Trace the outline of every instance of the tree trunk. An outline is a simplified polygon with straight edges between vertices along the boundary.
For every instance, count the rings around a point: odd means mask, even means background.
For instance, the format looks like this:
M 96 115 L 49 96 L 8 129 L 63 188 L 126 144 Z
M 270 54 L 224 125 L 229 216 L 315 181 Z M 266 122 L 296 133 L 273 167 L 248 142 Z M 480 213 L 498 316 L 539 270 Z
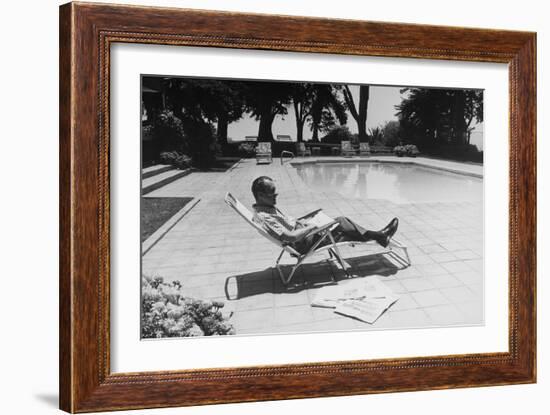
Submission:
M 366 142 L 367 140 L 366 126 L 365 123 L 359 122 L 358 123 L 358 134 L 359 142 Z
M 368 85 L 361 85 L 360 88 L 359 106 L 357 123 L 358 123 L 359 142 L 367 142 L 366 123 L 367 117 L 368 103 L 370 92 Z
M 224 147 L 227 145 L 228 121 L 227 114 L 222 114 L 218 116 L 217 132 L 218 144 Z
M 296 124 L 297 132 L 297 142 L 302 142 L 303 140 L 303 129 L 304 121 L 301 112 L 302 112 L 302 108 L 298 103 L 294 102 L 294 107 Z
M 465 95 L 463 91 L 457 91 L 455 94 L 455 106 L 454 123 L 455 139 L 457 144 L 464 145 L 466 144 L 467 135 L 467 131 L 465 117 Z
M 317 123 L 315 123 L 313 124 L 312 135 L 312 141 L 316 142 L 320 142 L 318 135 L 319 128 Z
M 273 142 L 274 140 L 272 132 L 272 124 L 275 116 L 271 112 L 271 107 L 269 110 L 262 113 L 260 117 L 260 120 L 258 134 L 258 142 L 262 142 L 266 141 Z
M 299 126 L 298 125 L 297 134 L 297 142 L 302 142 L 303 140 L 303 124 Z

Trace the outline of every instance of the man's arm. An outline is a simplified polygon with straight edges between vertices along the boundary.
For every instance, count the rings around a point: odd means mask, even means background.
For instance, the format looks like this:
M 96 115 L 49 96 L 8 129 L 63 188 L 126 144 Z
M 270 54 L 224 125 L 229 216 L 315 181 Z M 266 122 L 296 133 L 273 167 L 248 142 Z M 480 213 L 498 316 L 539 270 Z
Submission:
M 280 235 L 281 240 L 286 242 L 293 243 L 301 239 L 312 231 L 318 228 L 314 225 L 307 225 L 294 230 L 293 231 L 283 230 Z
M 293 243 L 299 240 L 309 233 L 317 228 L 317 226 L 312 224 L 308 224 L 296 223 L 296 225 L 292 230 L 282 225 L 278 220 L 271 215 L 257 212 L 256 216 L 263 225 L 266 230 L 278 239 L 284 242 Z

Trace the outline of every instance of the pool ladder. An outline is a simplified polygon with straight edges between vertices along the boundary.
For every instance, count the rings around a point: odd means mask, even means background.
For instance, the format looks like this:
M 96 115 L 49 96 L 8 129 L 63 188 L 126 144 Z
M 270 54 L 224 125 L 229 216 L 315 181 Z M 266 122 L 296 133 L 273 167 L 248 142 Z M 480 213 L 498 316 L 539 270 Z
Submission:
M 282 166 L 284 162 L 284 158 L 283 158 L 285 154 L 290 156 L 291 160 L 292 159 L 295 157 L 293 153 L 291 151 L 283 150 L 280 154 L 280 162 Z

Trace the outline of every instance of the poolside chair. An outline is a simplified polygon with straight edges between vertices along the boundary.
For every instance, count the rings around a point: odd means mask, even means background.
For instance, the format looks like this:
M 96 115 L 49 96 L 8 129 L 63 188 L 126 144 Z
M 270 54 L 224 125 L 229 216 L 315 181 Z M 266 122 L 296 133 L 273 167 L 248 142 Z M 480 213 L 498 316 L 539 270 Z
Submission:
M 287 286 L 290 282 L 296 271 L 303 262 L 312 255 L 325 251 L 329 256 L 329 261 L 337 261 L 347 276 L 351 277 L 348 271 L 351 267 L 340 255 L 339 247 L 345 245 L 354 246 L 372 243 L 373 241 L 366 242 L 356 241 L 335 242 L 334 238 L 331 232 L 337 225 L 336 220 L 321 227 L 304 236 L 305 237 L 315 234 L 320 234 L 321 236 L 317 242 L 313 245 L 307 253 L 303 254 L 299 252 L 290 244 L 282 241 L 272 236 L 261 222 L 257 221 L 252 213 L 230 193 L 226 193 L 225 202 L 231 207 L 263 236 L 282 249 L 276 261 L 276 267 L 283 285 Z M 382 254 L 387 254 L 393 258 L 396 262 L 404 267 L 410 266 L 411 262 L 407 251 L 407 247 L 392 238 L 388 247 Z M 292 266 L 291 270 L 286 276 L 279 263 L 285 251 L 296 260 L 296 264 Z M 318 209 L 298 219 L 303 219 L 316 215 L 322 209 Z M 323 246 L 319 246 L 327 237 L 332 243 Z M 401 254 L 395 251 L 396 248 L 402 251 Z M 332 280 L 336 282 L 333 275 Z
M 256 158 L 257 164 L 270 164 L 272 161 L 271 143 L 269 142 L 259 142 L 256 148 Z
M 366 157 L 370 156 L 371 153 L 369 144 L 364 142 L 362 142 L 360 143 L 359 152 L 359 156 L 361 157 L 366 156 Z
M 311 156 L 312 154 L 311 150 L 307 148 L 303 142 L 298 142 L 296 146 L 297 150 L 297 155 L 300 157 Z
M 356 154 L 355 150 L 352 146 L 350 141 L 342 141 L 341 144 L 341 155 L 345 157 L 350 157 L 355 155 Z

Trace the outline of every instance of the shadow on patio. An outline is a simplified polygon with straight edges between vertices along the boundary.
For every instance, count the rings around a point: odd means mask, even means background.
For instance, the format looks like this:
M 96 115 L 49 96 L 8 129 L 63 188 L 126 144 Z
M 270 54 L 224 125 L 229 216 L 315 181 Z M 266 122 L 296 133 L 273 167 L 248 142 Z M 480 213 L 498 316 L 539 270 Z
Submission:
M 272 267 L 254 272 L 228 277 L 225 282 L 225 292 L 227 300 L 233 301 L 252 296 L 270 293 L 274 294 L 287 293 L 297 293 L 307 289 L 335 283 L 332 277 L 338 281 L 347 279 L 345 273 L 329 261 L 325 260 L 320 262 L 302 264 L 294 276 L 289 286 L 285 287 L 280 280 L 277 269 Z M 370 254 L 346 259 L 352 268 L 349 272 L 355 278 L 359 278 L 374 275 L 386 277 L 396 274 L 401 268 L 397 266 L 383 254 Z M 288 268 L 292 265 L 283 265 Z

